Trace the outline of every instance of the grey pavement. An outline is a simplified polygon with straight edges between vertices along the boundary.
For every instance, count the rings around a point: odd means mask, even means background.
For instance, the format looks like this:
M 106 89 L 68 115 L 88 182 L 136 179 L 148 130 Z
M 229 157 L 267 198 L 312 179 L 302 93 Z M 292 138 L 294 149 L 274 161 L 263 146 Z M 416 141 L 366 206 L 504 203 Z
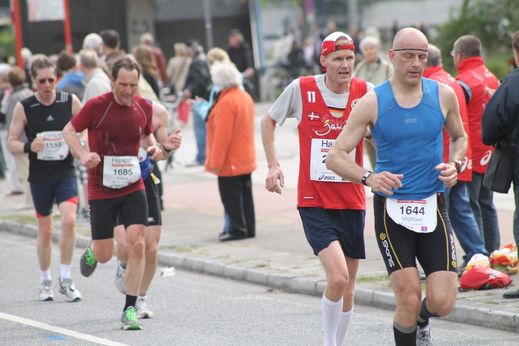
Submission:
M 313 254 L 306 241 L 295 205 L 298 164 L 298 141 L 295 121 L 288 121 L 276 134 L 277 149 L 286 180 L 282 196 L 265 191 L 263 184 L 267 169 L 259 134 L 259 119 L 269 109 L 267 104 L 257 104 L 256 134 L 258 169 L 253 175 L 253 189 L 256 212 L 257 229 L 255 238 L 223 243 L 216 240 L 223 226 L 223 212 L 215 176 L 205 172 L 202 167 L 187 167 L 186 165 L 194 160 L 195 152 L 194 134 L 189 124 L 183 128 L 183 145 L 175 154 L 174 166 L 163 173 L 164 193 L 163 231 L 161 241 L 159 262 L 161 267 L 175 267 L 260 284 L 287 291 L 320 296 L 325 286 L 325 276 L 318 260 Z M 506 300 L 501 297 L 505 289 L 459 292 L 455 311 L 443 319 L 506 330 L 519 332 L 519 300 Z M 356 288 L 355 303 L 387 309 L 394 309 L 394 298 L 375 239 L 371 193 L 368 192 L 365 237 L 367 259 L 361 261 Z M 32 236 L 37 235 L 33 209 L 23 205 L 24 196 L 2 197 L 0 201 L 0 230 Z M 495 200 L 498 208 L 502 245 L 513 242 L 512 219 L 514 206 L 513 195 L 496 194 Z M 88 245 L 90 235 L 89 224 L 84 220 L 79 220 L 77 246 L 82 249 Z M 0 192 L 9 192 L 8 181 L 4 180 L 0 182 Z M 59 216 L 55 220 L 56 235 L 59 234 Z M 519 284 L 513 283 L 511 289 L 518 288 Z M 462 251 L 458 246 L 460 256 Z

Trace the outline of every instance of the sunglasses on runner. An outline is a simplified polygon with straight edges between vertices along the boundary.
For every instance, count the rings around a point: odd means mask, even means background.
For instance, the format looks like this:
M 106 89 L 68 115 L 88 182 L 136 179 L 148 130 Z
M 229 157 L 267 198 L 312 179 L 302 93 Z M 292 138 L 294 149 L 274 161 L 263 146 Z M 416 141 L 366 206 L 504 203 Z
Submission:
M 53 78 L 42 78 L 44 79 L 39 79 L 38 82 L 40 84 L 45 84 L 43 83 L 47 82 L 51 84 L 55 82 L 55 79 Z

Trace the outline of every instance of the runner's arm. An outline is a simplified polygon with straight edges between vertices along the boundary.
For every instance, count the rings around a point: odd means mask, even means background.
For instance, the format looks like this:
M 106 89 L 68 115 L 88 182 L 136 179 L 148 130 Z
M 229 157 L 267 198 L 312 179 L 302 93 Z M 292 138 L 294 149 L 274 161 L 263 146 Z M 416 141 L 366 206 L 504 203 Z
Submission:
M 73 155 L 79 158 L 81 162 L 85 167 L 89 168 L 93 168 L 97 166 L 101 161 L 100 157 L 96 152 L 91 152 L 81 144 L 80 139 L 76 130 L 72 124 L 69 121 L 63 130 L 63 134 L 64 138 L 68 145 Z
M 402 186 L 401 182 L 403 175 L 385 171 L 378 173 L 371 173 L 363 167 L 359 166 L 349 154 L 358 144 L 360 140 L 364 137 L 369 126 L 374 126 L 378 112 L 378 108 L 376 95 L 374 91 L 371 91 L 362 98 L 357 103 L 353 109 L 344 128 L 327 156 L 326 161 L 327 168 L 333 171 L 340 176 L 350 181 L 360 183 L 362 182 L 363 177 L 367 177 L 364 183 L 369 186 L 376 192 L 381 192 L 387 195 L 392 195 L 394 190 Z
M 73 94 L 72 95 L 72 114 L 73 116 L 77 114 L 81 108 L 81 102 L 77 96 Z
M 459 107 L 457 98 L 452 88 L 439 82 L 440 92 L 440 99 L 446 115 L 445 126 L 450 135 L 451 139 L 450 162 L 437 165 L 436 168 L 440 172 L 439 179 L 444 183 L 446 187 L 453 187 L 456 183 L 458 174 L 455 162 L 460 162 L 464 159 L 468 143 L 468 137 L 464 129 L 459 111 Z
M 275 133 L 276 121 L 271 118 L 269 114 L 266 114 L 261 121 L 261 131 L 262 141 L 269 170 L 265 182 L 265 186 L 268 191 L 281 194 L 281 188 L 284 187 L 284 178 L 283 173 L 280 167 L 280 164 L 277 158 L 275 147 Z
M 440 96 L 444 102 L 446 114 L 445 126 L 451 137 L 451 149 L 450 160 L 453 161 L 463 160 L 464 159 L 468 144 L 468 137 L 464 129 L 459 110 L 459 107 L 456 95 L 452 89 L 446 85 L 440 83 Z
M 157 145 L 157 141 L 153 133 L 150 133 L 150 134 L 144 137 L 143 136 L 142 143 L 143 147 L 147 149 L 146 150 L 150 156 L 151 160 L 158 161 L 162 159 L 164 154 L 161 148 Z
M 170 153 L 180 147 L 182 137 L 179 129 L 168 135 L 167 131 L 168 121 L 168 114 L 166 108 L 159 104 L 153 102 L 153 115 L 152 120 L 155 136 L 157 141 L 161 146 L 163 150 L 163 159 L 167 159 Z
M 367 170 L 357 164 L 353 157 L 348 154 L 355 148 L 365 135 L 369 125 L 373 123 L 373 120 L 376 115 L 377 103 L 376 97 L 371 92 L 359 100 L 351 112 L 344 128 L 339 135 L 334 145 L 326 157 L 326 167 L 338 175 L 350 181 L 360 183 L 362 178 Z
M 15 106 L 13 110 L 13 117 L 9 131 L 8 135 L 7 144 L 9 151 L 14 154 L 19 154 L 24 153 L 24 148 L 25 144 L 20 139 L 24 130 L 26 123 L 26 116 L 22 105 L 19 101 Z

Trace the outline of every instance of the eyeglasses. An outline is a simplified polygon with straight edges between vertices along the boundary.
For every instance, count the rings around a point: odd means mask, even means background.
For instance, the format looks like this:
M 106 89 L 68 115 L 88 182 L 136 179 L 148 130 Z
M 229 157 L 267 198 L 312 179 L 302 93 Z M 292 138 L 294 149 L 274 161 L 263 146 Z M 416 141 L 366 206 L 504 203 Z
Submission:
M 44 79 L 39 79 L 38 82 L 40 84 L 45 84 L 45 82 L 49 82 L 47 83 L 51 84 L 55 82 L 55 79 L 53 78 L 42 78 Z
M 428 52 L 428 50 L 427 49 L 415 48 L 396 48 L 392 49 L 394 52 L 405 51 L 415 51 L 424 52 Z

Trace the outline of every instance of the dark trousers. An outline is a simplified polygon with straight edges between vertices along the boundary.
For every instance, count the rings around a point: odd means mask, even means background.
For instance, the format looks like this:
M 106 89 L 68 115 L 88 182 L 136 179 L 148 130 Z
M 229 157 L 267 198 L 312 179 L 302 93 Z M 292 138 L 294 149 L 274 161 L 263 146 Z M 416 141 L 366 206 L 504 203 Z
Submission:
M 229 233 L 244 234 L 249 237 L 255 237 L 255 216 L 252 189 L 251 174 L 246 174 L 246 175 L 227 177 L 218 177 L 218 183 L 221 200 L 224 206 L 225 212 L 229 217 L 230 221 L 229 229 Z

